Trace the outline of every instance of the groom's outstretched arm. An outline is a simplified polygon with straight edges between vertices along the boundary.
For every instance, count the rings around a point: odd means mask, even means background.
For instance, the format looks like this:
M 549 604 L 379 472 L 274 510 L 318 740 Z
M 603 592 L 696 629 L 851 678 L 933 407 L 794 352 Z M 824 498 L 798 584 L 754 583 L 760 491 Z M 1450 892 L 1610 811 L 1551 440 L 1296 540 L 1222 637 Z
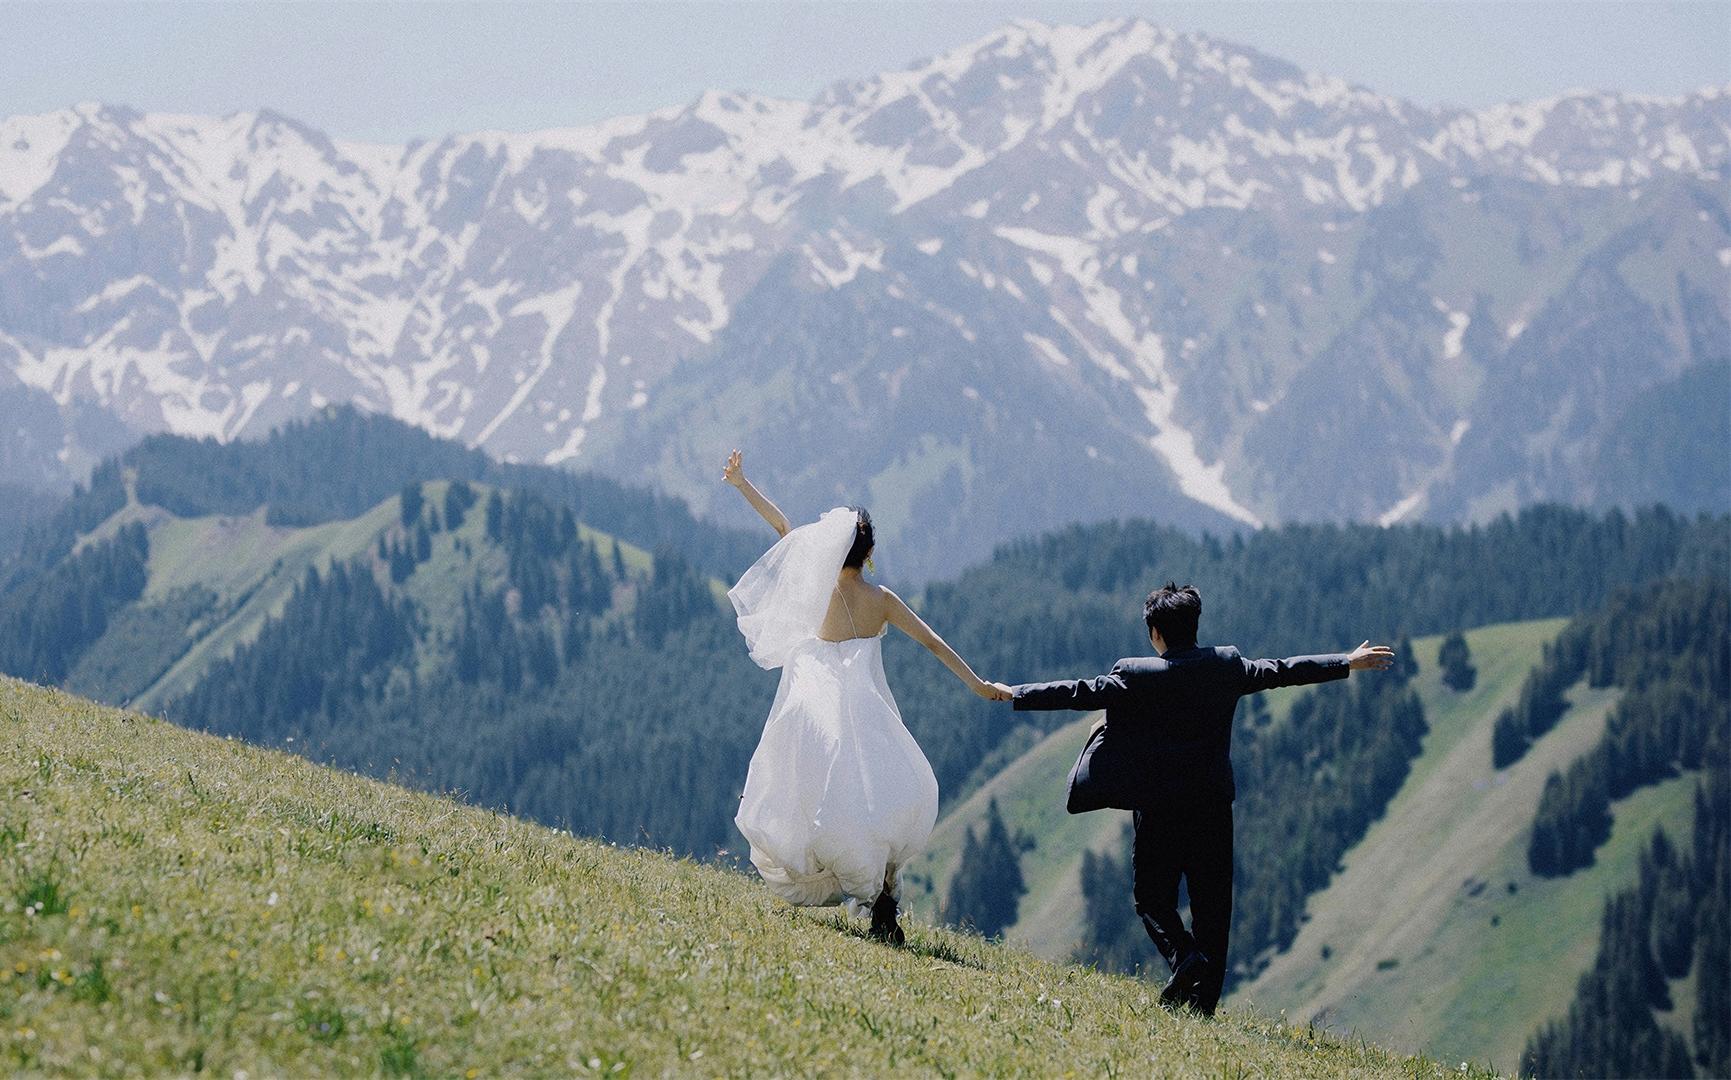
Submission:
M 1012 688 L 1014 710 L 1067 710 L 1092 711 L 1114 707 L 1130 694 L 1117 664 L 1110 673 L 1089 679 L 1018 685 Z
M 1245 673 L 1244 693 L 1253 693 L 1278 687 L 1306 685 L 1346 678 L 1354 670 L 1384 670 L 1391 666 L 1394 658 L 1392 649 L 1385 646 L 1373 646 L 1367 641 L 1350 653 L 1339 653 L 1278 659 L 1251 659 L 1239 657 Z
M 1245 674 L 1244 693 L 1255 693 L 1275 688 L 1308 685 L 1345 678 L 1349 675 L 1348 656 L 1344 653 L 1339 653 L 1276 659 L 1260 659 L 1240 658 Z

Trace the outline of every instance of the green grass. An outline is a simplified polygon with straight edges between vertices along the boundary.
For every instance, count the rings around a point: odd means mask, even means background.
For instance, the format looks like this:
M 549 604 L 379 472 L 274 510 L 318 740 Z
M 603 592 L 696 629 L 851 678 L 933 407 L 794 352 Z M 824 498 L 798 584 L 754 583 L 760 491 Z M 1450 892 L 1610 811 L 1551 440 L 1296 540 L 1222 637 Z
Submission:
M 433 1075 L 890 1074 L 1443 1076 L 1441 1065 L 1233 1010 L 1217 1021 L 1163 1014 L 1146 984 L 1051 963 L 968 936 L 916 926 L 905 949 L 880 947 L 834 911 L 800 911 L 775 903 L 751 877 L 658 854 L 609 846 L 170 725 L 6 678 L 0 690 L 0 1069 L 67 1074 Z

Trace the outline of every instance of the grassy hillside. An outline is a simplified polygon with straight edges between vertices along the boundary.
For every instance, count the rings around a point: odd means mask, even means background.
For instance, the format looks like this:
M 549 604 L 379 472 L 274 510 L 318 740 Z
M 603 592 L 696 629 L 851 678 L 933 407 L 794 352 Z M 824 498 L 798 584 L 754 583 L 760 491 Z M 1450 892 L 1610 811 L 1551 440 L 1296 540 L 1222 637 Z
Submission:
M 71 690 L 152 712 L 192 689 L 211 665 L 255 638 L 268 618 L 278 615 L 310 567 L 323 571 L 334 563 L 369 554 L 380 538 L 400 529 L 401 499 L 393 495 L 357 517 L 300 527 L 269 524 L 263 508 L 247 514 L 182 518 L 159 507 L 140 504 L 129 476 L 126 505 L 80 540 L 80 546 L 106 539 L 134 520 L 146 524 L 150 545 L 148 584 L 137 605 L 118 617 L 106 643 L 100 640 L 67 682 Z M 448 627 L 454 621 L 462 591 L 478 579 L 493 586 L 505 579 L 503 552 L 485 539 L 483 515 L 478 505 L 458 529 L 434 535 L 432 557 L 401 587 L 435 626 Z M 180 643 L 162 658 L 166 667 L 138 680 L 124 658 L 109 654 L 135 648 L 133 628 L 145 621 L 157 635 L 155 619 Z M 578 533 L 609 559 L 617 542 L 625 565 L 635 572 L 652 568 L 650 553 L 582 524 Z M 183 599 L 188 590 L 210 590 L 206 605 L 186 624 L 162 613 L 188 611 Z M 433 481 L 422 485 L 428 505 L 441 505 L 449 482 Z M 483 501 L 491 490 L 483 485 L 471 485 Z
M 1439 641 L 1427 640 L 1414 644 L 1422 666 L 1417 686 L 1427 706 L 1428 735 L 1405 785 L 1364 840 L 1344 859 L 1345 871 L 1307 906 L 1311 915 L 1293 948 L 1274 958 L 1264 974 L 1240 992 L 1251 1001 L 1281 1001 L 1295 1014 L 1313 1014 L 1325 1005 L 1310 1000 L 1326 979 L 1343 989 L 1350 979 L 1414 979 L 1423 965 L 1412 962 L 1423 946 L 1408 943 L 1400 950 L 1373 928 L 1387 923 L 1389 933 L 1417 937 L 1463 895 L 1482 900 L 1495 888 L 1507 893 L 1507 877 L 1486 878 L 1510 840 L 1523 837 L 1546 774 L 1588 749 L 1601 731 L 1613 696 L 1594 692 L 1525 759 L 1498 777 L 1490 766 L 1489 731 L 1497 713 L 1515 698 L 1525 674 L 1538 660 L 1543 645 L 1562 627 L 1560 620 L 1485 628 L 1466 635 L 1480 674 L 1475 688 L 1463 695 L 1442 688 L 1434 662 Z M 1330 959 L 1321 960 L 1322 945 L 1329 944 Z M 1385 985 L 1382 996 L 1393 997 L 1394 987 Z M 1600 893 L 1592 899 L 1595 920 Z M 1415 875 L 1410 889 L 1403 875 Z
M 649 852 L 619 849 L 109 708 L 9 679 L 0 685 L 0 1065 L 13 1070 L 92 1074 L 200 1072 L 435 1075 L 988 1073 L 1177 1075 L 1442 1076 L 1441 1065 L 1232 1010 L 1219 1022 L 1163 1014 L 1144 983 L 1055 965 L 963 935 L 916 927 L 904 950 L 875 945 L 833 911 L 803 912 L 775 904 L 751 878 Z
M 1544 1020 L 1565 1011 L 1577 978 L 1593 961 L 1604 895 L 1632 881 L 1639 849 L 1660 822 L 1676 835 L 1689 824 L 1692 778 L 1643 790 L 1614 806 L 1615 830 L 1592 868 L 1562 879 L 1537 879 L 1524 865 L 1527 836 L 1544 778 L 1594 745 L 1616 694 L 1577 689 L 1569 716 L 1514 767 L 1497 774 L 1489 767 L 1491 726 L 1564 620 L 1543 620 L 1486 627 L 1466 634 L 1480 677 L 1471 692 L 1456 693 L 1441 685 L 1437 636 L 1414 641 L 1421 671 L 1415 683 L 1431 728 L 1409 777 L 1383 817 L 1344 861 L 1345 871 L 1308 904 L 1309 917 L 1293 945 L 1234 999 L 1409 1049 L 1426 1049 L 1448 1060 L 1487 1060 L 1511 1069 L 1530 1031 Z M 969 828 L 982 828 L 989 800 L 996 798 L 1009 828 L 1032 834 L 1036 846 L 1022 858 L 1029 892 L 1006 939 L 1054 960 L 1069 956 L 1082 927 L 1080 864 L 1083 850 L 1117 850 L 1126 813 L 1106 812 L 1071 817 L 1063 811 L 1063 782 L 1093 718 L 1088 716 L 1052 733 L 944 817 L 919 865 L 918 912 L 934 920 Z M 1277 722 L 1294 697 L 1278 693 L 1269 699 Z
M 1675 779 L 1613 804 L 1614 830 L 1592 867 L 1563 878 L 1539 879 L 1526 869 L 1526 848 L 1535 807 L 1547 776 L 1586 752 L 1598 739 L 1617 692 L 1574 689 L 1568 714 L 1519 761 L 1501 772 L 1491 768 L 1490 733 L 1496 714 L 1518 691 L 1522 675 L 1561 623 L 1543 622 L 1487 628 L 1467 635 L 1482 676 L 1477 687 L 1463 696 L 1449 693 L 1428 663 L 1419 682 L 1432 728 L 1413 773 L 1382 819 L 1345 859 L 1345 870 L 1307 906 L 1311 916 L 1294 943 L 1234 999 L 1409 1048 L 1514 1068 L 1526 1038 L 1544 1021 L 1566 1011 L 1578 977 L 1594 960 L 1604 896 L 1635 881 L 1638 852 L 1661 822 L 1674 837 L 1688 834 L 1694 778 Z M 1420 663 L 1436 658 L 1434 642 L 1419 645 Z

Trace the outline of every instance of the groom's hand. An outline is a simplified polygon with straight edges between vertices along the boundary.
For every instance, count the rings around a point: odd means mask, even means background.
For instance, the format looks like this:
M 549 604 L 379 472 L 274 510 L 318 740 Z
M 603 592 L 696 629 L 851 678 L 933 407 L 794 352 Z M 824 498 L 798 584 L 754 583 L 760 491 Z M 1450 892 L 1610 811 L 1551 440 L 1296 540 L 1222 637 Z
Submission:
M 1394 651 L 1388 646 L 1371 646 L 1368 640 L 1347 655 L 1350 670 L 1385 670 L 1394 664 Z
M 1014 695 L 1013 689 L 1005 684 L 993 682 L 986 684 L 986 692 L 982 695 L 993 701 L 1008 701 L 1013 699 Z

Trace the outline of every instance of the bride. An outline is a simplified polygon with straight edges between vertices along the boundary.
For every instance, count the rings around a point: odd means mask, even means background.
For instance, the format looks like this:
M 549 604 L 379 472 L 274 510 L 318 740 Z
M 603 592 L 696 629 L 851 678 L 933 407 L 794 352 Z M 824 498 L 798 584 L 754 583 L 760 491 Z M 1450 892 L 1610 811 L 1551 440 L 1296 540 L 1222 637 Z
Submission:
M 863 578 L 875 541 L 870 515 L 860 508 L 836 508 L 798 530 L 745 476 L 737 449 L 724 466 L 724 477 L 782 537 L 729 591 L 753 660 L 766 669 L 782 668 L 779 687 L 750 767 L 735 824 L 750 843 L 750 858 L 772 892 L 798 906 L 824 906 L 844 902 L 852 913 L 870 912 L 872 936 L 899 944 L 905 939 L 897 920 L 898 870 L 923 849 L 936 819 L 939 791 L 930 765 L 904 724 L 884 676 L 880 645 L 886 626 L 893 625 L 925 646 L 974 692 L 994 701 L 1008 699 L 1008 688 L 985 682 L 894 593 Z

